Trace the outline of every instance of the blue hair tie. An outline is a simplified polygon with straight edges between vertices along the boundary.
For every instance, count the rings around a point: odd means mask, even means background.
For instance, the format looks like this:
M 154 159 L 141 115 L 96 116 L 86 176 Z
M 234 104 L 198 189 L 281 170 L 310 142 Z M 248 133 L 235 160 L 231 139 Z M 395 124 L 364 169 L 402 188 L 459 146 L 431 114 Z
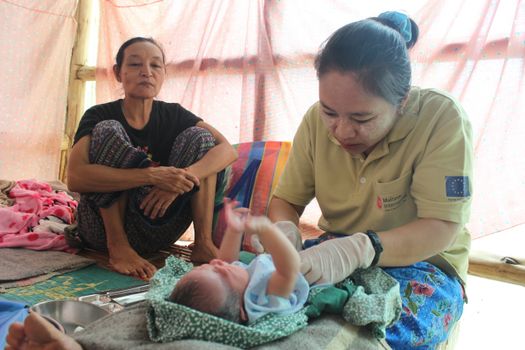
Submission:
M 384 19 L 390 21 L 397 29 L 401 35 L 408 44 L 412 38 L 411 23 L 410 18 L 406 15 L 402 13 L 394 11 L 388 11 L 380 14 L 378 18 Z

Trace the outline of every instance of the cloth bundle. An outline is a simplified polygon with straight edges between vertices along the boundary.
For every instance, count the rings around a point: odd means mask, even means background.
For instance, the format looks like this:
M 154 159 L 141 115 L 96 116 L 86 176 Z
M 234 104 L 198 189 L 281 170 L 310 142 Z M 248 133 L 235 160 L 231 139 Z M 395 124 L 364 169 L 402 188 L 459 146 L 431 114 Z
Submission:
M 345 320 L 356 325 L 369 325 L 377 338 L 385 337 L 385 327 L 398 320 L 401 310 L 401 301 L 398 282 L 378 268 L 357 271 L 352 277 L 356 283 L 349 278 L 336 286 L 321 286 L 312 289 L 307 306 L 296 313 L 284 316 L 271 314 L 266 315 L 249 326 L 238 324 L 170 302 L 167 299 L 178 280 L 191 269 L 192 265 L 170 255 L 166 261 L 166 265 L 156 273 L 151 282 L 151 288 L 146 297 L 149 302 L 147 317 L 147 326 L 150 340 L 163 343 L 184 339 L 196 339 L 214 342 L 242 348 L 254 347 L 289 335 L 307 326 L 308 317 L 317 317 L 326 312 L 341 314 Z
M 172 256 L 171 256 L 167 258 L 165 267 L 159 270 L 151 281 L 151 287 L 146 297 L 150 304 L 147 316 L 148 320 L 148 330 L 151 340 L 158 342 L 168 342 L 183 339 L 199 339 L 244 348 L 256 346 L 291 334 L 307 325 L 307 316 L 301 312 L 284 316 L 275 316 L 270 314 L 262 317 L 249 327 L 222 319 L 166 300 L 178 280 L 194 266 Z
M 53 190 L 48 183 L 31 180 L 18 181 L 9 191 L 9 196 L 13 204 L 9 206 L 0 207 L 0 247 L 19 247 L 36 250 L 70 250 L 62 234 L 65 228 L 74 221 L 74 212 L 77 207 L 77 202 L 65 192 Z
M 386 337 L 386 328 L 392 325 L 399 319 L 402 309 L 402 304 L 399 289 L 399 283 L 377 266 L 372 268 L 356 270 L 351 277 L 333 286 L 328 285 L 311 288 L 305 312 L 309 318 L 317 317 L 324 313 L 340 314 L 349 324 L 368 327 L 375 338 L 382 339 Z

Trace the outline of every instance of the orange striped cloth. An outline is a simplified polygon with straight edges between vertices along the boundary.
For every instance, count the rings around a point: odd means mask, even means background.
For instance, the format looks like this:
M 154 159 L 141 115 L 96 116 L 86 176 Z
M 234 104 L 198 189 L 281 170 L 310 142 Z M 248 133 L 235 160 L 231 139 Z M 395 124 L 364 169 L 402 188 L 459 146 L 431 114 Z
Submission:
M 215 199 L 213 230 L 213 240 L 216 246 L 220 246 L 226 225 L 223 208 L 223 198 L 227 197 L 239 201 L 241 206 L 249 208 L 253 215 L 266 215 L 270 198 L 287 161 L 291 147 L 291 142 L 267 141 L 242 143 L 233 146 L 237 149 L 239 157 L 234 163 L 225 170 L 223 178 L 218 183 Z M 245 237 L 242 244 L 242 250 L 254 252 L 249 240 Z

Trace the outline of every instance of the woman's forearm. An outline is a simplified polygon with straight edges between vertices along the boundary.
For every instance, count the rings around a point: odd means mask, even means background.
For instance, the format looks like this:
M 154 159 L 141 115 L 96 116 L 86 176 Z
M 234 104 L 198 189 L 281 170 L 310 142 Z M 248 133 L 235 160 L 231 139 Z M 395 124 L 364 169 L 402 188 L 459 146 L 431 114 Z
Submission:
M 272 222 L 285 221 L 292 221 L 297 227 L 299 224 L 299 220 L 300 216 L 304 210 L 304 207 L 295 206 L 284 200 L 280 198 L 273 196 L 269 204 L 268 215 Z
M 213 174 L 218 173 L 232 163 L 237 159 L 237 151 L 228 143 L 221 143 L 211 149 L 198 161 L 187 168 L 188 171 L 202 180 Z
M 83 164 L 75 167 L 74 169 L 70 168 L 68 172 L 67 183 L 69 190 L 82 193 L 89 192 L 109 192 L 120 191 L 138 187 L 140 186 L 153 184 L 153 178 L 151 172 L 151 168 L 137 169 L 121 169 L 95 164 Z
M 378 232 L 383 248 L 378 264 L 385 267 L 392 266 L 407 266 L 427 259 L 446 250 L 453 242 L 461 225 L 454 223 L 436 219 L 419 219 L 410 223 L 394 229 L 386 231 Z

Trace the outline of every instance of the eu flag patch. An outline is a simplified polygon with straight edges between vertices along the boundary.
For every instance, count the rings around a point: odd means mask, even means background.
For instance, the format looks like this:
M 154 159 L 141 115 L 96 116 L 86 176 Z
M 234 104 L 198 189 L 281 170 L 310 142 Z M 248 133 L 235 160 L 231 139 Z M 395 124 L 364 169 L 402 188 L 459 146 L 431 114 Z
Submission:
M 445 176 L 446 197 L 470 197 L 469 182 L 469 176 Z

